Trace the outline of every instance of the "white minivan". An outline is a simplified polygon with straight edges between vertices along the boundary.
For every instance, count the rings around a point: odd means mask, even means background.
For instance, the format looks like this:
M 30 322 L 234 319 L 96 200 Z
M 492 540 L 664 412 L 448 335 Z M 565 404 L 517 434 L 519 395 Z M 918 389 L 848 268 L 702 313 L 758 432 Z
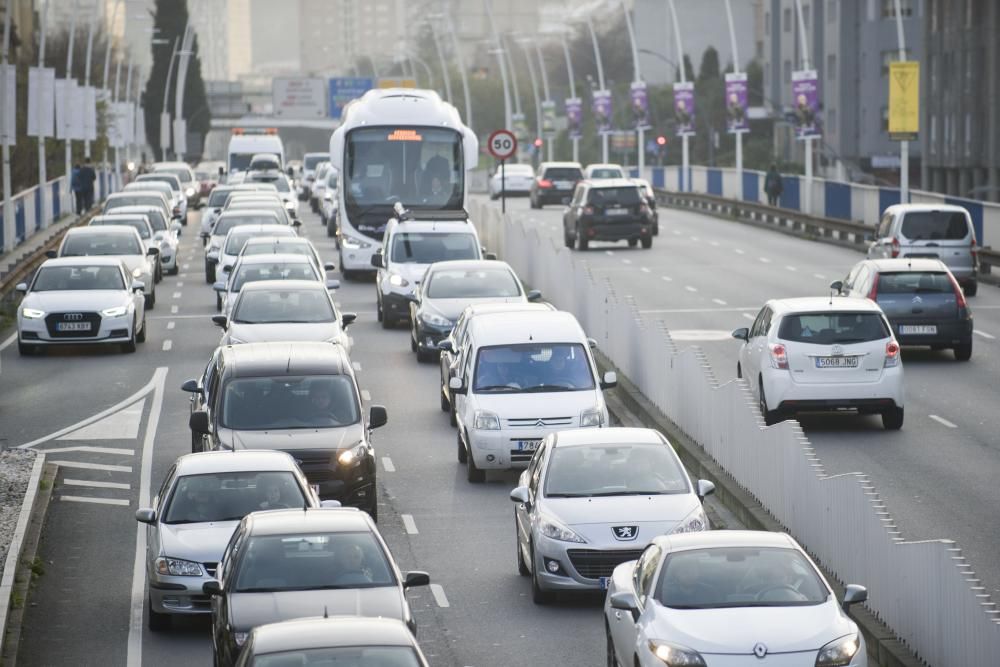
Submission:
M 609 372 L 600 377 L 590 349 L 590 343 L 574 316 L 566 312 L 512 312 L 481 315 L 470 322 L 465 338 L 462 367 L 449 381 L 458 424 L 457 455 L 460 463 L 468 463 L 468 480 L 474 483 L 485 482 L 485 471 L 526 467 L 542 439 L 550 433 L 575 428 L 609 426 L 609 415 L 602 391 L 618 384 L 615 373 Z

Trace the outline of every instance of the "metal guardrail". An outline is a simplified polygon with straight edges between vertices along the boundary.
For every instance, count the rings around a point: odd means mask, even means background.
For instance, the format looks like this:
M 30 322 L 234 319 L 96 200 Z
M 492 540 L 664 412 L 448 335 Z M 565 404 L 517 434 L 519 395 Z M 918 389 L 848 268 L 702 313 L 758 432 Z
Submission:
M 96 213 L 96 207 L 73 223 L 55 231 L 47 241 L 36 249 L 20 258 L 15 264 L 12 269 L 0 276 L 0 303 L 6 303 L 14 293 L 14 289 L 18 283 L 25 281 L 46 258 L 46 253 L 51 250 L 57 249 L 68 229 L 79 226 L 85 226 Z

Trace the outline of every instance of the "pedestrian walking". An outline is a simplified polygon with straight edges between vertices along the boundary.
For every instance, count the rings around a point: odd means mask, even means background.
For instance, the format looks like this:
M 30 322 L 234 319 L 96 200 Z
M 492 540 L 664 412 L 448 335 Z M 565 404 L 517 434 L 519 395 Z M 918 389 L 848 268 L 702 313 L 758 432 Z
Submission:
M 81 167 L 77 162 L 72 169 L 70 179 L 70 186 L 74 199 L 74 210 L 77 215 L 81 215 L 84 209 L 84 201 L 80 177 Z
M 97 176 L 90 158 L 85 158 L 85 160 L 79 175 L 83 199 L 84 210 L 89 210 L 94 206 L 95 184 Z
M 780 198 L 783 192 L 783 184 L 782 177 L 777 168 L 776 164 L 772 163 L 765 177 L 764 188 L 770 206 L 777 206 Z

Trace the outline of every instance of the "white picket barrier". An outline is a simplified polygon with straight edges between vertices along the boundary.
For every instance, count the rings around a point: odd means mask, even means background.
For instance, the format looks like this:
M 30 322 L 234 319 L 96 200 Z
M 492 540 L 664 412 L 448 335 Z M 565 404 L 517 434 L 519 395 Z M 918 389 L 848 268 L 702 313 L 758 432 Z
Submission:
M 869 609 L 884 621 L 917 656 L 936 667 L 982 667 L 997 664 L 1000 653 L 1000 612 L 982 588 L 954 542 L 947 540 L 905 542 L 868 478 L 862 473 L 828 476 L 797 421 L 788 421 L 766 428 L 745 381 L 735 379 L 720 386 L 698 347 L 677 348 L 662 320 L 640 315 L 632 302 L 617 296 L 607 279 L 596 279 L 579 256 L 526 228 L 520 220 L 477 202 L 471 214 L 487 247 L 509 263 L 525 281 L 561 309 L 574 313 L 598 346 L 656 407 L 693 439 L 820 561 L 846 583 L 861 583 L 870 590 Z

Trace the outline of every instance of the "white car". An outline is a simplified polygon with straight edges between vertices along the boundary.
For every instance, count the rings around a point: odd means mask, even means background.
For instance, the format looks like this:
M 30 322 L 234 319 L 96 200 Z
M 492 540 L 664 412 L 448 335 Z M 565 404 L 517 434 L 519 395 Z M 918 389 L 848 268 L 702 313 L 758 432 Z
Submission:
M 553 432 L 576 428 L 609 426 L 609 417 L 602 390 L 614 387 L 618 380 L 612 371 L 599 378 L 588 340 L 574 316 L 566 312 L 522 312 L 514 313 L 483 314 L 470 321 L 462 354 L 464 362 L 459 374 L 449 379 L 458 425 L 457 451 L 459 462 L 468 464 L 467 478 L 474 483 L 484 482 L 486 469 L 506 469 L 526 467 L 543 438 Z
M 873 301 L 841 297 L 808 297 L 768 301 L 759 313 L 751 327 L 734 330 L 733 337 L 742 341 L 736 375 L 745 379 L 756 396 L 765 422 L 770 425 L 798 412 L 855 408 L 860 414 L 881 414 L 884 427 L 890 431 L 902 428 L 904 413 L 903 368 L 899 345 L 881 308 Z
M 145 244 L 134 227 L 127 224 L 102 223 L 106 216 L 94 216 L 89 226 L 69 229 L 64 236 L 57 251 L 49 256 L 58 257 L 89 256 L 112 256 L 123 262 L 129 270 L 130 278 L 142 282 L 146 309 L 153 309 L 156 299 L 155 282 L 158 248 Z
M 646 545 L 658 535 L 702 531 L 711 528 L 701 500 L 714 491 L 714 484 L 704 479 L 693 483 L 669 442 L 657 430 L 636 428 L 607 428 L 564 431 L 546 436 L 509 497 L 516 503 L 514 511 L 518 573 L 531 577 L 534 603 L 549 603 L 556 591 L 605 590 L 615 566 L 636 559 Z
M 225 282 L 230 272 L 247 241 L 255 237 L 279 237 L 284 236 L 295 237 L 295 228 L 279 224 L 252 224 L 232 227 L 220 245 L 217 266 L 217 280 Z
M 339 172 L 334 169 L 330 169 L 325 180 L 325 184 L 322 189 L 322 198 L 320 204 L 320 214 L 322 223 L 328 227 L 327 235 L 334 238 L 336 229 L 336 217 L 338 209 Z
M 159 241 L 159 258 L 161 271 L 175 275 L 179 272 L 178 259 L 179 238 L 182 228 L 181 223 L 175 220 L 169 221 L 164 217 L 161 210 L 156 207 L 131 206 L 116 208 L 111 216 L 133 214 L 145 215 L 154 234 L 154 241 Z
M 336 266 L 329 262 L 323 262 L 316 248 L 307 238 L 296 236 L 263 236 L 249 238 L 243 246 L 240 257 L 257 255 L 280 254 L 296 254 L 305 256 L 311 259 L 320 273 L 336 270 Z
M 209 197 L 206 208 L 202 213 L 200 233 L 204 244 L 207 244 L 209 238 L 216 219 L 221 214 L 233 193 L 240 192 L 269 191 L 273 187 L 268 184 L 254 184 L 244 185 L 220 185 L 215 187 Z
M 279 171 L 266 170 L 268 171 L 249 171 L 244 181 L 247 184 L 265 183 L 274 185 L 278 194 L 290 216 L 294 218 L 298 216 L 299 202 L 297 196 L 292 187 L 287 176 Z
M 131 185 L 141 184 L 164 183 L 170 186 L 172 194 L 174 206 L 179 212 L 179 219 L 183 221 L 186 220 L 188 209 L 188 204 L 184 189 L 179 178 L 175 173 L 157 172 L 138 175 L 135 180 Z
M 244 285 L 252 282 L 264 281 L 306 280 L 325 284 L 328 290 L 339 288 L 339 281 L 325 279 L 309 258 L 299 255 L 274 254 L 242 257 L 234 267 L 227 282 L 215 282 L 214 288 L 221 298 L 217 304 L 217 309 L 229 317 L 237 296 Z
M 120 257 L 75 257 L 47 259 L 36 272 L 30 283 L 19 283 L 15 289 L 24 295 L 17 312 L 18 350 L 21 355 L 29 355 L 48 346 L 63 344 L 117 344 L 126 352 L 135 352 L 137 343 L 146 341 L 146 324 L 142 282 L 133 279 L 128 268 Z
M 501 169 L 498 167 L 489 180 L 489 194 L 491 199 L 495 200 L 503 193 L 507 195 L 528 195 L 535 176 L 534 170 L 530 164 L 506 164 L 503 169 L 503 178 L 501 178 Z
M 309 197 L 310 208 L 315 213 L 319 213 L 323 195 L 329 175 L 334 170 L 329 161 L 323 161 L 318 164 L 315 169 L 313 182 Z
M 329 151 L 306 153 L 303 157 L 303 161 L 298 190 L 299 199 L 304 201 L 310 199 L 312 186 L 315 180 L 316 173 L 316 169 L 321 163 L 329 161 Z
M 262 225 L 281 224 L 282 219 L 276 212 L 260 209 L 242 209 L 238 210 L 227 210 L 218 218 L 205 247 L 205 270 L 207 283 L 214 283 L 217 279 L 216 275 L 222 246 L 230 230 L 238 226 L 249 225 Z
M 162 162 L 154 163 L 152 167 L 152 173 L 167 173 L 176 175 L 180 180 L 183 192 L 188 201 L 189 206 L 200 196 L 200 188 L 193 171 L 187 163 L 179 161 L 173 162 Z
M 179 200 L 169 184 L 165 182 L 152 181 L 143 181 L 141 182 L 133 182 L 124 186 L 122 192 L 128 193 L 159 192 L 165 195 L 168 199 L 170 203 L 173 218 L 183 222 L 186 218 L 186 203 L 181 203 L 183 195 Z
M 838 601 L 826 580 L 804 550 L 789 535 L 771 532 L 722 530 L 655 537 L 637 560 L 621 564 L 613 572 L 604 606 L 609 666 L 663 667 L 667 665 L 737 667 L 741 666 L 868 667 L 865 639 L 846 611 L 850 605 L 868 600 L 864 586 L 848 585 L 843 601 Z
M 124 226 L 134 228 L 140 236 L 145 252 L 147 261 L 152 272 L 153 282 L 158 284 L 162 279 L 162 268 L 159 264 L 158 259 L 151 256 L 150 249 L 156 248 L 159 253 L 160 244 L 149 218 L 145 213 L 134 213 L 130 214 L 120 213 L 123 209 L 132 207 L 121 207 L 114 210 L 113 214 L 93 216 L 87 226 Z
M 588 164 L 584 171 L 584 179 L 589 180 L 616 179 L 623 179 L 627 177 L 622 166 L 618 164 L 604 163 Z

